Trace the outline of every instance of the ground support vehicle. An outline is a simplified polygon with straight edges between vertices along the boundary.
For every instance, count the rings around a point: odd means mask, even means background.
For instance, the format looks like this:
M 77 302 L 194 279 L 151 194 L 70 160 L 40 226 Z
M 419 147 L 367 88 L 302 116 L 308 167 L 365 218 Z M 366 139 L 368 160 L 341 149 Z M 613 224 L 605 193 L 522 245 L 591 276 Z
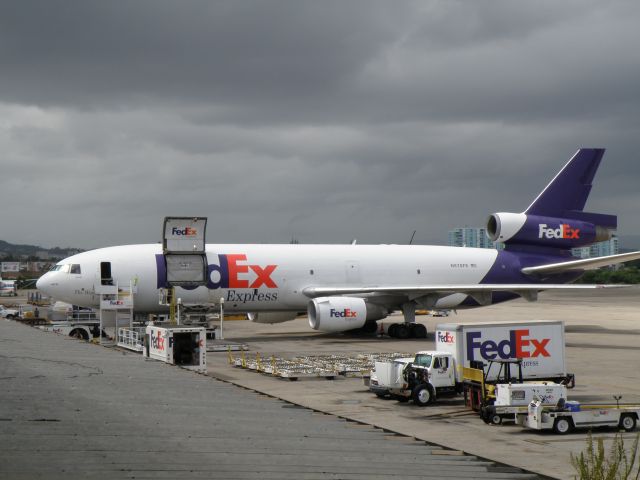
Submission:
M 11 319 L 15 318 L 15 317 L 19 316 L 19 311 L 16 309 L 11 308 L 7 308 L 3 305 L 0 305 L 0 316 L 4 318 Z
M 0 307 L 0 315 L 5 318 L 19 321 L 31 325 L 40 325 L 48 322 L 47 320 L 40 315 L 40 310 L 35 306 L 27 304 L 22 304 L 17 306 L 17 308 L 8 309 L 4 307 Z
M 516 414 L 516 423 L 526 428 L 538 430 L 552 430 L 558 434 L 566 434 L 576 428 L 611 427 L 616 427 L 629 432 L 635 430 L 640 414 L 640 405 L 581 405 L 576 402 L 566 402 L 560 401 L 557 406 L 545 406 L 540 399 L 536 399 L 528 405 L 527 413 Z
M 544 405 L 556 405 L 562 400 L 566 401 L 567 395 L 567 386 L 551 382 L 527 382 L 523 383 L 518 383 L 496 384 L 493 399 L 487 399 L 486 405 L 480 409 L 481 418 L 487 423 L 499 424 L 506 419 L 514 421 L 517 414 L 526 413 L 529 404 L 536 398 L 540 399 Z
M 13 297 L 17 296 L 17 283 L 13 280 L 2 280 L 0 277 L 0 296 L 13 296 Z
M 369 389 L 378 397 L 383 398 L 391 395 L 389 389 L 391 385 L 400 385 L 402 381 L 402 373 L 407 364 L 414 361 L 414 357 L 404 357 L 385 362 L 375 361 L 374 368 L 371 372 L 368 385 Z
M 71 321 L 58 322 L 38 327 L 44 331 L 48 331 L 88 341 L 92 339 L 100 337 L 100 320 L 83 320 L 77 321 L 69 320 Z
M 399 400 L 413 400 L 415 404 L 423 406 L 433 402 L 439 396 L 465 393 L 468 405 L 477 410 L 488 404 L 487 399 L 492 391 L 487 392 L 485 387 L 499 383 L 510 383 L 528 381 L 557 381 L 570 382 L 574 376 L 566 373 L 565 362 L 564 324 L 560 321 L 534 321 L 530 322 L 500 322 L 480 324 L 441 324 L 436 327 L 436 351 L 419 351 L 408 365 L 397 362 L 376 363 L 373 375 L 377 378 L 376 390 L 386 391 Z M 520 370 L 518 377 L 512 376 L 508 368 L 515 362 Z M 491 369 L 491 363 L 500 364 L 501 368 Z M 486 361 L 490 368 L 484 369 Z

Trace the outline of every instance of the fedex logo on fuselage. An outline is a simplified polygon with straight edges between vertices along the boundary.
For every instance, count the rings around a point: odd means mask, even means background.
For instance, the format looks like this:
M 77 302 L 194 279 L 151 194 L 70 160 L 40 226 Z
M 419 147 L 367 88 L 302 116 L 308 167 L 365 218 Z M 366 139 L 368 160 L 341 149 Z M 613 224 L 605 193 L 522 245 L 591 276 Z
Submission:
M 183 229 L 178 228 L 173 226 L 172 231 L 172 235 L 175 236 L 196 236 L 197 234 L 197 230 L 191 227 L 186 227 Z
M 560 224 L 559 228 L 555 229 L 550 227 L 546 224 L 539 224 L 539 238 L 554 239 L 580 239 L 580 229 L 573 228 L 568 224 Z
M 207 287 L 210 289 L 227 288 L 238 289 L 247 288 L 256 289 L 262 287 L 272 289 L 279 288 L 272 277 L 277 265 L 270 265 L 262 266 L 248 263 L 246 254 L 218 254 L 219 264 L 212 264 L 208 265 L 208 274 Z
M 518 329 L 509 331 L 509 338 L 501 341 L 488 340 L 482 341 L 482 331 L 472 331 L 466 333 L 467 347 L 467 357 L 468 361 L 472 361 L 476 360 L 476 352 L 479 352 L 481 358 L 487 360 L 491 360 L 497 357 L 504 360 L 510 359 L 521 358 L 550 357 L 547 348 L 551 338 L 537 339 L 531 338 L 529 329 Z
M 353 318 L 357 316 L 357 312 L 348 308 L 346 308 L 343 310 L 330 309 L 330 316 L 336 318 Z

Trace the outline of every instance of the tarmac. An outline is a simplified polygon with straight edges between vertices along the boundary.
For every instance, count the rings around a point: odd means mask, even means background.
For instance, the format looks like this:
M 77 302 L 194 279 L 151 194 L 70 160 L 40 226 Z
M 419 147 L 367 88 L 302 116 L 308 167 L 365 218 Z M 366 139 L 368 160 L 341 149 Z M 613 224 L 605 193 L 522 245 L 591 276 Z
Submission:
M 149 359 L 139 354 L 100 346 L 33 328 L 13 321 L 0 320 L 0 480 L 85 478 L 92 479 L 210 479 L 408 479 L 412 478 L 485 479 L 531 479 L 540 477 L 456 451 L 309 409 L 177 367 Z
M 285 380 L 229 366 L 227 353 L 207 353 L 208 377 L 147 359 L 138 354 L 104 348 L 44 332 L 11 322 L 0 322 L 0 478 L 66 478 L 77 476 L 100 478 L 526 478 L 544 477 L 566 479 L 575 477 L 569 456 L 585 450 L 587 432 L 579 431 L 563 436 L 524 430 L 513 425 L 490 426 L 465 409 L 462 399 L 439 399 L 435 405 L 421 408 L 373 396 L 359 378 Z M 256 324 L 244 321 L 224 322 L 225 339 L 249 344 L 248 358 L 260 351 L 261 357 L 382 352 L 410 352 L 432 348 L 435 324 L 447 322 L 559 319 L 566 321 L 567 368 L 576 375 L 577 385 L 569 394 L 570 399 L 586 402 L 613 402 L 612 395 L 622 395 L 623 403 L 640 403 L 638 367 L 640 363 L 640 288 L 620 290 L 599 290 L 587 293 L 542 293 L 538 302 L 516 301 L 457 313 L 447 318 L 417 317 L 432 332 L 427 340 L 406 340 L 317 333 L 309 329 L 306 318 L 275 325 Z M 617 432 L 611 429 L 594 431 L 594 437 L 610 441 Z M 628 446 L 637 434 L 622 434 Z

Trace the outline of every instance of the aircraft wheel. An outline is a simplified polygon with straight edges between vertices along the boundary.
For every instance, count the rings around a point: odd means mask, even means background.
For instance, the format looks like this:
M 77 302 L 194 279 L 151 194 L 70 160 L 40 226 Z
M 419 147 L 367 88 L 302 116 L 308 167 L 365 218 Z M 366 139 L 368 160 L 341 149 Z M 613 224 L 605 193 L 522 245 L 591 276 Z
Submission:
M 388 333 L 389 337 L 394 338 L 398 337 L 397 336 L 398 324 L 391 324 L 388 329 Z
M 626 431 L 626 432 L 630 432 L 634 430 L 636 426 L 637 421 L 634 415 L 630 414 L 626 414 L 621 417 L 620 422 L 620 427 Z
M 377 326 L 377 322 L 373 321 L 375 322 L 366 322 L 362 328 L 363 332 L 371 334 L 376 332 L 378 328 Z
M 424 325 L 420 324 L 415 324 L 413 327 L 413 334 L 412 336 L 416 338 L 426 338 L 427 336 L 427 329 Z
M 411 332 L 410 331 L 408 326 L 404 324 L 398 324 L 397 327 L 397 338 L 401 339 L 405 339 L 409 338 Z

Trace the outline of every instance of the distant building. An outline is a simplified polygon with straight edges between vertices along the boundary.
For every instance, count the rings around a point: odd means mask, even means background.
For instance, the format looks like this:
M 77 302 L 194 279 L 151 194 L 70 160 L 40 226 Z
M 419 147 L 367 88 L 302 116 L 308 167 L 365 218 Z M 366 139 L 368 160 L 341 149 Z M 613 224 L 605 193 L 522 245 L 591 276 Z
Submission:
M 501 251 L 504 247 L 504 244 L 499 242 L 495 243 L 491 241 L 487 235 L 485 228 L 469 227 L 454 228 L 448 232 L 448 246 L 482 248 L 496 248 Z M 593 258 L 617 254 L 620 253 L 618 237 L 614 235 L 610 240 L 597 243 L 587 247 L 572 249 L 572 256 L 580 258 Z
M 448 245 L 451 246 L 480 248 L 496 248 L 496 244 L 489 239 L 485 228 L 469 227 L 463 227 L 461 228 L 456 228 L 448 232 Z
M 3 273 L 7 273 L 11 272 L 16 273 L 20 271 L 21 270 L 21 266 L 20 262 L 2 262 L 0 266 L 0 271 Z
M 617 254 L 620 253 L 619 240 L 617 236 L 613 236 L 610 240 L 597 243 L 587 247 L 572 249 L 572 256 L 580 258 L 593 258 Z

